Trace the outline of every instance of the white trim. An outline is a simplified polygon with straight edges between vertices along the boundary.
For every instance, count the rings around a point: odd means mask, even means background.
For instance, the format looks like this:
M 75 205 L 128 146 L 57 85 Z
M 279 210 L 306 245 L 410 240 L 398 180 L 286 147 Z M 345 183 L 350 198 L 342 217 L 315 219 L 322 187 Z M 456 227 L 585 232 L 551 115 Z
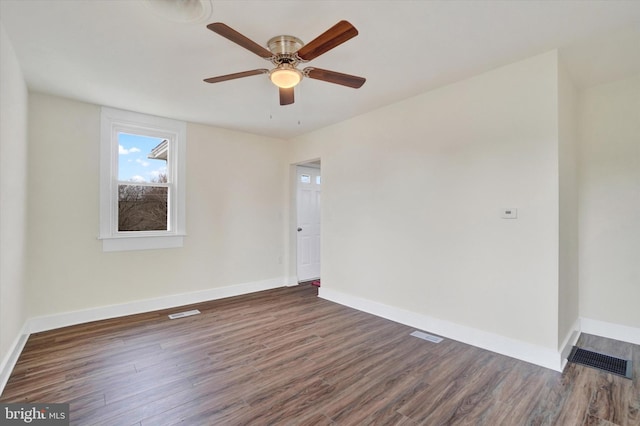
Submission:
M 99 238 L 103 243 L 103 251 L 139 250 L 181 247 L 186 230 L 186 157 L 187 129 L 186 122 L 106 107 L 102 107 L 101 112 L 100 182 L 100 221 Z M 165 231 L 147 232 L 122 234 L 117 231 L 117 204 L 118 132 L 126 132 L 168 139 L 168 159 L 167 164 L 169 180 L 169 229 Z
M 300 284 L 299 283 L 296 275 L 292 277 L 291 276 L 287 278 L 286 277 L 286 281 L 285 286 L 290 287 L 296 286 Z
M 276 278 L 216 288 L 194 292 L 178 294 L 114 305 L 105 306 L 38 317 L 28 319 L 0 364 L 0 395 L 1 395 L 30 334 L 78 324 L 165 309 L 236 296 L 287 286 L 287 277 Z
M 545 347 L 509 338 L 496 334 L 443 320 L 391 306 L 321 287 L 319 291 L 319 297 L 366 312 L 425 331 L 498 353 L 557 371 L 562 371 L 562 362 L 559 352 Z
M 29 335 L 26 321 L 17 337 L 14 340 L 7 353 L 0 363 L 0 396 L 2 394 L 10 376 L 28 339 Z
M 107 238 L 102 240 L 104 252 L 131 250 L 142 250 L 155 249 L 178 248 L 183 246 L 184 237 L 180 235 L 176 236 L 156 236 L 142 237 L 138 236 L 134 237 L 127 237 Z
M 577 318 L 566 336 L 560 348 L 561 366 L 563 370 L 566 365 L 568 357 L 574 345 L 576 344 L 581 332 L 580 327 L 580 320 L 581 319 Z
M 612 323 L 586 318 L 581 317 L 580 320 L 581 331 L 585 333 L 604 337 L 634 344 L 640 345 L 640 328 L 633 327 L 619 324 Z
M 148 312 L 198 303 L 256 292 L 285 286 L 285 277 L 277 278 L 215 288 L 193 292 L 177 294 L 114 305 L 111 305 L 32 318 L 28 322 L 28 332 L 33 333 L 79 324 L 124 316 Z

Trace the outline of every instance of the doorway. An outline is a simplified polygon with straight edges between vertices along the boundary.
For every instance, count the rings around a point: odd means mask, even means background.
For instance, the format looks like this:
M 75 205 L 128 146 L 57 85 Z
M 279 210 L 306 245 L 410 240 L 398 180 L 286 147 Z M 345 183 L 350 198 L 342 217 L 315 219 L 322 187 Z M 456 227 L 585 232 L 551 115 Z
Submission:
M 297 282 L 306 282 L 320 279 L 320 211 L 321 189 L 321 176 L 320 161 L 297 166 L 296 205 L 297 215 Z

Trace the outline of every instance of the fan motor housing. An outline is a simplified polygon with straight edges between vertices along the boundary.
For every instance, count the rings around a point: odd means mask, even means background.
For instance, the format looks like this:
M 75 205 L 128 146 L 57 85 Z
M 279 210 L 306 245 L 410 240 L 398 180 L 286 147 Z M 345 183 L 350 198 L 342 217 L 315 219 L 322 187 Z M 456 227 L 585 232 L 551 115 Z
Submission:
M 266 43 L 270 51 L 275 55 L 292 55 L 305 45 L 299 38 L 293 36 L 287 35 L 281 35 L 272 38 Z

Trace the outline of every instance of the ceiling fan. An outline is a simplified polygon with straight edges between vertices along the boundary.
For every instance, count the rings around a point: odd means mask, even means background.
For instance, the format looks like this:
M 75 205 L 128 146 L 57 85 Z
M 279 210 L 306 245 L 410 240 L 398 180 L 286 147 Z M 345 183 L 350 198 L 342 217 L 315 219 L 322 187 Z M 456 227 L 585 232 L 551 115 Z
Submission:
M 205 79 L 206 83 L 214 83 L 261 74 L 269 74 L 270 79 L 279 89 L 280 105 L 294 104 L 294 87 L 305 77 L 359 89 L 366 82 L 365 78 L 313 67 L 307 67 L 301 70 L 297 69 L 298 64 L 310 61 L 354 37 L 359 34 L 357 29 L 347 21 L 342 20 L 306 45 L 296 37 L 288 35 L 282 35 L 271 38 L 267 43 L 268 50 L 221 22 L 209 24 L 207 28 L 263 58 L 271 62 L 276 67 L 272 69 L 264 68 L 224 75 Z

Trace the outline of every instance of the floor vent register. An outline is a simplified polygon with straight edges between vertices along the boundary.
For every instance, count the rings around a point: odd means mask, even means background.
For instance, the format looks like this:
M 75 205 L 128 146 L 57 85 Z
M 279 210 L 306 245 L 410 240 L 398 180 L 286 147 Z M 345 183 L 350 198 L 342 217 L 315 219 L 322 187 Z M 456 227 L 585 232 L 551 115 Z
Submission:
M 443 338 L 436 336 L 430 335 L 430 334 L 419 331 L 415 331 L 409 334 L 412 336 L 417 337 L 421 339 L 435 343 L 439 343 L 443 341 Z
M 632 379 L 632 363 L 631 361 L 587 350 L 574 346 L 568 358 L 568 361 L 574 363 L 583 365 L 630 379 Z
M 199 314 L 201 313 L 200 311 L 196 309 L 197 310 L 192 310 L 168 315 L 169 319 L 177 319 L 186 317 Z

